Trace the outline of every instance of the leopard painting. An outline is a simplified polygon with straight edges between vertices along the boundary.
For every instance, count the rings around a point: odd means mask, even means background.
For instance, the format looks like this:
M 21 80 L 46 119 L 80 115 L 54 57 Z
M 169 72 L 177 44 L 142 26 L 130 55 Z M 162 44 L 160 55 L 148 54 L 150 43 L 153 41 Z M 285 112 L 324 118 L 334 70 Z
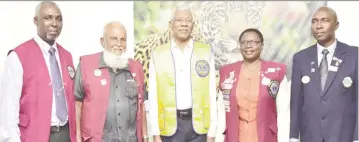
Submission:
M 299 2 L 293 5 L 296 7 L 290 7 L 291 2 L 272 2 L 250 1 L 225 1 L 221 2 L 210 1 L 200 2 L 189 1 L 185 2 L 178 2 L 177 5 L 191 6 L 195 24 L 192 35 L 194 40 L 199 42 L 211 44 L 212 52 L 215 57 L 215 65 L 217 71 L 223 65 L 235 62 L 243 59 L 239 52 L 238 41 L 240 33 L 247 28 L 257 28 L 261 30 L 265 38 L 264 45 L 264 49 L 261 55 L 263 59 L 285 63 L 290 68 L 292 55 L 299 50 L 306 47 L 312 43 L 311 35 L 309 30 L 305 31 L 297 32 L 304 28 L 309 28 L 308 18 L 314 10 L 318 7 L 326 4 L 326 2 Z M 170 30 L 166 29 L 165 32 L 153 34 L 144 39 L 139 40 L 135 45 L 135 59 L 142 63 L 144 69 L 146 86 L 149 75 L 149 64 L 152 52 L 154 48 L 169 42 L 171 35 Z M 289 10 L 300 7 L 304 8 L 297 10 Z M 272 17 L 280 17 L 280 21 Z M 289 77 L 291 72 L 289 69 L 288 75 Z M 282 11 L 288 11 L 287 13 Z

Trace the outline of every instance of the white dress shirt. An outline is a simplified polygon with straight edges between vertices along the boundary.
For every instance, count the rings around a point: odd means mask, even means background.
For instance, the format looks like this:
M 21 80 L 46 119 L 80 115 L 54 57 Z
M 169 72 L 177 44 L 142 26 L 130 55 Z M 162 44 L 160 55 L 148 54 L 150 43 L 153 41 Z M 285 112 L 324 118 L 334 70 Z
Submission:
M 175 82 L 176 86 L 176 93 L 181 95 L 176 95 L 177 105 L 177 109 L 180 110 L 192 108 L 192 101 L 191 78 L 190 69 L 192 51 L 193 47 L 193 39 L 188 43 L 187 47 L 185 47 L 183 52 L 178 48 L 173 40 L 171 42 L 171 50 L 173 54 L 173 59 L 175 66 L 176 78 Z M 149 87 L 148 98 L 150 108 L 149 113 L 150 120 L 151 135 L 160 135 L 160 131 L 158 125 L 158 113 L 157 94 L 156 73 L 154 65 L 151 59 L 149 69 Z M 210 94 L 210 127 L 207 135 L 210 137 L 215 137 L 216 134 L 217 120 L 216 91 L 216 78 L 214 60 L 212 55 L 210 63 L 210 79 L 209 84 Z
M 225 135 L 223 133 L 225 132 L 226 128 L 226 114 L 224 102 L 222 92 L 220 89 L 217 95 L 218 99 L 217 100 L 217 127 L 216 131 L 215 142 L 224 142 L 225 138 Z
M 327 55 L 327 60 L 328 66 L 330 65 L 333 57 L 334 56 L 334 52 L 336 48 L 337 44 L 337 40 L 335 40 L 332 45 L 328 46 L 329 47 L 324 47 L 321 45 L 317 43 L 317 49 L 318 53 L 317 51 L 318 61 L 318 67 L 319 67 L 321 62 L 323 58 L 323 56 L 322 52 L 325 48 L 326 49 L 330 52 Z
M 1 86 L 0 95 L 1 96 L 0 109 L 1 114 L 0 121 L 0 131 L 1 129 L 5 132 L 2 134 L 5 140 L 11 138 L 11 142 L 12 141 L 20 142 L 20 131 L 18 126 L 19 122 L 19 117 L 20 103 L 19 103 L 22 92 L 23 82 L 23 70 L 22 65 L 16 53 L 17 52 L 11 52 L 6 59 L 5 64 L 4 70 L 1 82 Z M 37 35 L 34 38 L 35 42 L 39 45 L 45 60 L 51 80 L 50 61 L 50 53 L 48 52 L 51 46 L 44 41 Z M 55 97 L 53 97 L 52 103 L 51 126 L 56 126 L 58 125 L 63 126 L 68 122 L 61 122 L 56 115 L 56 110 Z M 62 73 L 60 61 L 58 51 L 56 44 L 52 45 L 56 50 L 56 56 L 60 71 Z M 52 95 L 55 96 L 55 94 Z
M 278 134 L 277 136 L 278 142 L 289 142 L 290 128 L 290 83 L 285 76 L 284 78 L 280 84 L 280 87 L 277 96 L 276 100 L 277 116 L 277 120 Z

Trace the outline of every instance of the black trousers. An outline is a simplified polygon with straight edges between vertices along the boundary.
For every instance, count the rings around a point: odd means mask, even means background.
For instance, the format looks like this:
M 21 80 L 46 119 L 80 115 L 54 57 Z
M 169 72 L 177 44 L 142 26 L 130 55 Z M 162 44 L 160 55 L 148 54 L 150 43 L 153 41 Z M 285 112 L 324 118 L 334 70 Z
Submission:
M 58 127 L 51 127 L 50 131 L 49 142 L 71 142 L 69 134 L 69 127 L 67 122 L 67 124 L 63 126 L 56 128 Z
M 193 128 L 192 121 L 192 119 L 184 119 L 177 117 L 177 129 L 176 133 L 172 136 L 169 137 L 165 136 L 161 136 L 162 141 L 165 142 L 206 142 L 207 138 L 207 135 L 200 135 L 195 132 Z

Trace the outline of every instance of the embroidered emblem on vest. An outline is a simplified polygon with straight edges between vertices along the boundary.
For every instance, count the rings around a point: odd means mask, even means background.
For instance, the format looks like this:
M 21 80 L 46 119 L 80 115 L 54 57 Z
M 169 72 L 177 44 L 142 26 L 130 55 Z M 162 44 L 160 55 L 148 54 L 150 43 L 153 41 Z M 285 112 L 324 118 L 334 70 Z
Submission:
M 195 69 L 197 74 L 201 77 L 206 77 L 209 73 L 209 65 L 207 61 L 204 60 L 200 60 L 196 62 Z
M 269 93 L 272 97 L 274 100 L 276 98 L 279 90 L 279 87 L 280 83 L 279 82 L 275 80 L 271 80 L 268 86 L 268 89 Z
M 71 79 L 74 79 L 75 73 L 75 72 L 72 66 L 68 65 L 67 68 L 69 74 Z

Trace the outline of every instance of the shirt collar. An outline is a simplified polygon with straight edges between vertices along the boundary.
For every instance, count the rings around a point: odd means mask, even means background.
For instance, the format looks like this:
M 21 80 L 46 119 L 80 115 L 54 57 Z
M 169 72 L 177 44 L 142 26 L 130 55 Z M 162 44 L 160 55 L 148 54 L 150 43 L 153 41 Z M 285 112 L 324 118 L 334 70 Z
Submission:
M 191 48 L 189 49 L 193 48 L 193 43 L 194 43 L 192 39 L 191 38 L 186 46 L 186 48 Z M 174 40 L 174 38 L 172 38 L 171 43 L 172 47 L 171 45 L 171 48 L 177 48 L 178 50 L 178 47 Z
M 51 46 L 42 39 L 36 34 L 34 37 L 35 42 L 38 44 L 41 49 L 47 53 L 49 52 L 47 51 L 49 51 L 51 47 L 55 48 L 56 53 L 58 51 L 56 43 L 56 40 L 52 46 Z
M 318 52 L 319 53 L 321 54 L 324 49 L 327 49 L 329 51 L 329 55 L 330 54 L 334 53 L 335 50 L 337 45 L 337 40 L 335 40 L 330 46 L 326 47 L 323 46 L 318 43 L 317 42 Z

